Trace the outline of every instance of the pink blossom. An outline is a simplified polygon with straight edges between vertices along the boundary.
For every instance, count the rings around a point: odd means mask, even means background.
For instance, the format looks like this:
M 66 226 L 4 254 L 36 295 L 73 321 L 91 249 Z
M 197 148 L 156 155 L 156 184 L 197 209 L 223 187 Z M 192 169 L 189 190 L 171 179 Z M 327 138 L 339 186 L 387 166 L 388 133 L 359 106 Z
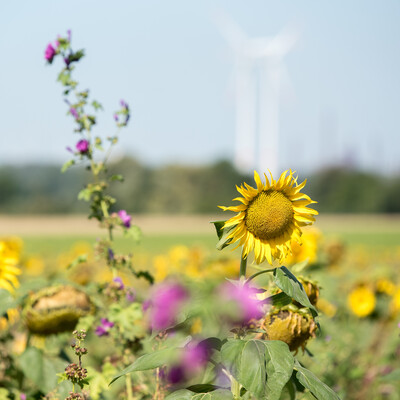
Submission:
M 51 43 L 49 43 L 46 48 L 45 51 L 45 58 L 50 64 L 53 61 L 54 57 L 56 54 L 56 50 Z
M 79 141 L 78 141 L 76 145 L 76 149 L 77 149 L 79 153 L 84 154 L 88 152 L 89 150 L 89 142 L 87 140 L 83 139 Z
M 256 298 L 257 289 L 246 284 L 237 283 L 237 285 L 229 282 L 226 282 L 220 289 L 220 296 L 223 301 L 233 306 L 235 310 L 234 316 L 233 318 L 235 322 L 245 324 L 254 319 L 260 319 L 265 314 L 263 310 L 263 302 Z
M 120 218 L 124 226 L 128 228 L 131 226 L 131 219 L 132 217 L 124 210 L 120 210 L 118 213 L 118 215 Z
M 177 317 L 184 303 L 188 298 L 188 294 L 185 288 L 178 284 L 170 283 L 164 283 L 155 288 L 150 302 L 148 303 L 146 308 L 150 315 L 150 324 L 152 329 L 157 330 L 163 330 L 173 326 L 176 322 Z

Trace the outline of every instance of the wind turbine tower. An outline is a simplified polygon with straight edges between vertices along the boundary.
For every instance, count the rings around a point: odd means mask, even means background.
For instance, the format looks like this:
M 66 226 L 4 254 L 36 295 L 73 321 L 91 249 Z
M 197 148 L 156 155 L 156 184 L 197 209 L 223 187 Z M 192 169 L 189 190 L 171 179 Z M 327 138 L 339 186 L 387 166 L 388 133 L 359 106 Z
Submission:
M 279 110 L 281 82 L 289 77 L 283 61 L 284 56 L 290 51 L 297 41 L 298 37 L 297 33 L 290 29 L 285 29 L 273 37 L 249 38 L 239 26 L 238 24 L 226 15 L 222 14 L 218 17 L 217 22 L 222 34 L 233 51 L 235 59 L 234 77 L 235 93 L 235 154 L 234 161 L 235 165 L 240 171 L 248 173 L 255 169 L 262 173 L 270 170 L 275 177 L 278 173 L 279 137 Z

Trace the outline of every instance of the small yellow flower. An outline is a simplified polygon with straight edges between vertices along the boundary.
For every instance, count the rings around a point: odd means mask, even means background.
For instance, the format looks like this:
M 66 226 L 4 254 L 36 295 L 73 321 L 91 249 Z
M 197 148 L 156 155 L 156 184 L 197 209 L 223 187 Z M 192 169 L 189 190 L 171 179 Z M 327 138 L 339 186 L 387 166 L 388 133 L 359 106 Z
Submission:
M 351 311 L 357 316 L 361 318 L 365 317 L 369 315 L 374 311 L 376 304 L 376 298 L 374 292 L 369 288 L 363 285 L 358 287 L 351 292 L 348 297 L 348 305 Z
M 394 293 L 391 301 L 390 308 L 392 313 L 396 313 L 400 312 L 400 288 L 397 288 Z
M 376 288 L 377 292 L 387 294 L 387 295 L 392 296 L 395 292 L 396 288 L 394 284 L 390 280 L 382 278 L 383 279 L 379 279 L 376 284 Z
M 266 183 L 262 182 L 258 173 L 254 170 L 254 177 L 257 187 L 254 188 L 245 183 L 236 189 L 243 196 L 233 199 L 240 202 L 240 205 L 227 207 L 219 206 L 225 211 L 231 211 L 239 213 L 225 222 L 224 228 L 233 228 L 228 237 L 234 242 L 238 242 L 238 246 L 243 245 L 243 256 L 245 257 L 254 250 L 255 260 L 258 264 L 266 260 L 271 264 L 273 259 L 283 260 L 291 250 L 292 241 L 301 242 L 301 228 L 314 222 L 316 218 L 312 216 L 319 214 L 316 210 L 306 207 L 315 202 L 311 200 L 309 196 L 300 192 L 307 182 L 297 184 L 297 177 L 293 177 L 293 172 L 284 171 L 276 182 L 271 175 L 271 183 L 265 174 Z
M 17 266 L 20 260 L 20 254 L 22 246 L 22 242 L 17 238 L 13 238 L 7 239 L 0 240 L 0 289 L 4 289 L 13 292 L 15 288 L 19 287 L 19 282 L 17 276 L 21 274 L 21 270 Z

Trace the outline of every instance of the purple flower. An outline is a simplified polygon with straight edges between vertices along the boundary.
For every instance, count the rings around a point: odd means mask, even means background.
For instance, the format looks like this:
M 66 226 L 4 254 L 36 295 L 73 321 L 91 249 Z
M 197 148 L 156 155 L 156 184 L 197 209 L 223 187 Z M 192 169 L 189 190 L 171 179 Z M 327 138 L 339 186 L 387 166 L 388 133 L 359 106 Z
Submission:
M 210 349 L 204 342 L 197 343 L 195 342 L 191 342 L 185 347 L 183 355 L 182 362 L 186 370 L 192 371 L 196 371 L 200 369 L 205 367 L 209 359 L 211 354 Z
M 67 149 L 66 150 L 72 153 L 74 153 L 73 149 L 69 146 L 65 148 Z
M 83 139 L 79 141 L 78 141 L 76 145 L 76 149 L 77 149 L 79 153 L 84 154 L 88 152 L 89 150 L 89 142 L 87 140 Z
M 126 298 L 128 302 L 134 302 L 136 298 L 136 296 L 135 292 L 133 288 L 128 288 L 126 294 Z
M 46 48 L 45 51 L 45 58 L 50 64 L 53 61 L 54 57 L 56 54 L 56 50 L 51 43 L 49 43 Z
M 117 123 L 118 121 L 118 114 L 116 113 L 114 113 L 114 119 Z
M 121 107 L 128 110 L 129 108 L 128 104 L 123 100 L 120 100 L 120 103 Z
M 257 299 L 256 295 L 257 289 L 246 284 L 242 285 L 242 284 L 235 285 L 227 281 L 220 289 L 220 295 L 224 302 L 231 303 L 234 307 L 234 314 L 233 312 L 235 322 L 246 324 L 253 319 L 260 319 L 265 314 L 263 307 L 264 302 Z
M 26 400 L 27 398 L 26 394 L 25 393 L 21 393 L 20 396 L 20 400 Z
M 108 248 L 108 258 L 110 261 L 114 260 L 114 253 L 112 249 L 110 248 Z
M 118 213 L 118 215 L 120 218 L 124 226 L 128 228 L 131 226 L 131 219 L 132 217 L 124 210 L 120 210 Z
M 166 377 L 169 382 L 174 385 L 181 383 L 190 379 L 207 365 L 211 355 L 211 349 L 203 342 L 192 341 L 182 350 L 181 357 L 178 363 L 177 363 L 170 368 Z
M 170 368 L 167 375 L 167 380 L 173 385 L 175 385 L 181 383 L 186 380 L 185 371 L 183 366 L 181 365 L 175 365 Z
M 156 288 L 153 294 L 151 303 L 146 304 L 146 309 L 149 310 L 150 316 L 150 324 L 152 329 L 157 330 L 163 330 L 175 324 L 177 316 L 188 297 L 188 294 L 185 288 L 178 284 L 170 283 L 164 283 Z M 144 303 L 142 307 L 145 307 Z
M 69 43 L 71 40 L 71 29 L 68 29 L 67 32 L 67 36 Z
M 77 108 L 71 107 L 69 111 L 72 116 L 76 119 L 79 119 L 79 115 L 76 109 Z
M 69 57 L 64 57 L 64 61 L 67 67 L 70 65 L 71 61 L 70 61 Z
M 113 279 L 113 282 L 117 283 L 118 287 L 117 286 L 118 290 L 123 290 L 125 286 L 124 285 L 122 279 L 119 277 L 117 277 Z
M 97 326 L 95 331 L 96 335 L 101 336 L 108 336 L 109 334 L 110 329 L 114 326 L 114 323 L 105 318 L 102 318 L 101 320 L 101 324 L 98 326 Z

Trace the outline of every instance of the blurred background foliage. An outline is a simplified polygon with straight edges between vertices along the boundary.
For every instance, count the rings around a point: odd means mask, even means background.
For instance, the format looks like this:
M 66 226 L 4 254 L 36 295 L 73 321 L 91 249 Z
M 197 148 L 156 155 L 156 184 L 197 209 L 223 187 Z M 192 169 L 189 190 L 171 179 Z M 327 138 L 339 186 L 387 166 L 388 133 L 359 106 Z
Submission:
M 212 164 L 198 166 L 176 165 L 166 165 L 158 167 L 149 167 L 132 158 L 124 158 L 110 166 L 110 171 L 124 174 L 126 184 L 113 183 L 112 191 L 119 200 L 118 207 L 133 213 L 187 213 L 213 213 L 217 211 L 216 205 L 224 205 L 237 195 L 235 185 L 252 179 L 237 172 L 229 161 L 219 161 Z M 0 207 L 3 213 L 31 214 L 86 213 L 86 204 L 76 201 L 76 193 L 84 187 L 88 174 L 82 173 L 80 167 L 76 167 L 61 175 L 59 166 L 51 165 L 27 165 L 23 166 L 0 166 Z M 400 175 L 392 176 L 385 176 L 340 166 L 323 169 L 308 176 L 307 190 L 312 198 L 318 201 L 317 209 L 321 212 L 336 213 L 400 213 Z

